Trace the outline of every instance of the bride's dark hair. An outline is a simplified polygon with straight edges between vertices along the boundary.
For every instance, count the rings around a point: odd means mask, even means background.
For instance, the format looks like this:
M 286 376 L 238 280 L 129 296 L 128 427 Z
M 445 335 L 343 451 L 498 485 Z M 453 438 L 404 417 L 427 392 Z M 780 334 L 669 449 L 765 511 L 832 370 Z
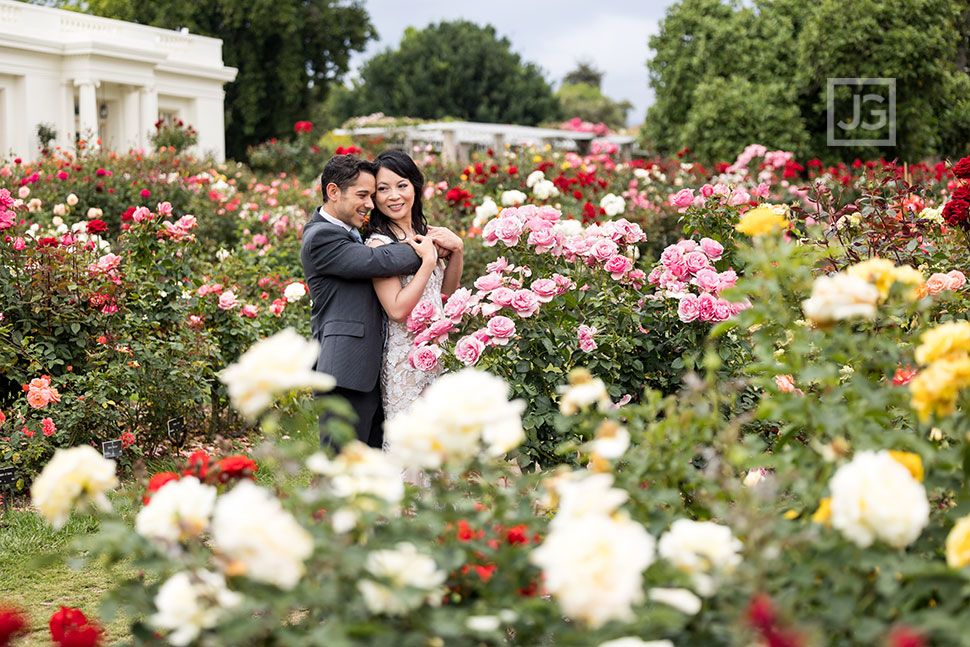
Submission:
M 380 153 L 373 161 L 376 168 L 375 173 L 381 168 L 385 168 L 406 179 L 410 182 L 414 190 L 414 199 L 411 214 L 412 228 L 415 234 L 426 235 L 428 231 L 428 226 L 424 215 L 422 202 L 424 183 L 423 175 L 410 156 L 401 151 L 395 150 L 387 150 Z M 399 240 L 400 228 L 375 206 L 368 217 L 367 234 L 382 234 L 393 240 Z

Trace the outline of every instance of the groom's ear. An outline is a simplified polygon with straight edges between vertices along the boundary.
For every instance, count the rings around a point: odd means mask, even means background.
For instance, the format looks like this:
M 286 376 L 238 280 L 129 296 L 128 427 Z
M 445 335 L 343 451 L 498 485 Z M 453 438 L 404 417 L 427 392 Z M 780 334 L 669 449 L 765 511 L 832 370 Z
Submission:
M 341 194 L 340 190 L 336 183 L 331 182 L 326 185 L 324 193 L 327 201 L 333 201 L 338 200 Z

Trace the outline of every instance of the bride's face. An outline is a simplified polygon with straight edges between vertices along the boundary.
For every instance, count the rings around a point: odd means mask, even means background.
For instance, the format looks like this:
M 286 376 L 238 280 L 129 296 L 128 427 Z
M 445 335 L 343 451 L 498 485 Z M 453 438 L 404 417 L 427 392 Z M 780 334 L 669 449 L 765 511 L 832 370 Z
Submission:
M 379 210 L 395 223 L 410 222 L 415 195 L 413 186 L 407 178 L 401 176 L 386 168 L 379 168 L 376 178 L 375 204 Z

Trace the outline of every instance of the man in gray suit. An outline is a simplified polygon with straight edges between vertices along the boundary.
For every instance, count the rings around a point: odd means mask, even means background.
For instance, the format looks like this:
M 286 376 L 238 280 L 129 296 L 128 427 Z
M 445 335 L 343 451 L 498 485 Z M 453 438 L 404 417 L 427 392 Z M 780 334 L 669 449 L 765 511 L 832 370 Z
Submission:
M 430 239 L 402 244 L 391 244 L 373 248 L 365 246 L 358 230 L 373 207 L 376 169 L 372 163 L 346 155 L 340 155 L 329 159 L 320 178 L 324 204 L 317 208 L 302 232 L 301 259 L 304 275 L 312 300 L 311 322 L 312 336 L 322 345 L 316 370 L 332 375 L 337 382 L 333 393 L 347 399 L 357 414 L 356 432 L 359 439 L 372 447 L 381 448 L 383 439 L 382 425 L 384 420 L 379 379 L 386 328 L 385 314 L 372 286 L 372 278 L 413 274 L 421 264 L 419 252 L 425 256 L 434 245 Z M 324 431 L 325 418 L 321 418 L 321 443 L 330 442 Z

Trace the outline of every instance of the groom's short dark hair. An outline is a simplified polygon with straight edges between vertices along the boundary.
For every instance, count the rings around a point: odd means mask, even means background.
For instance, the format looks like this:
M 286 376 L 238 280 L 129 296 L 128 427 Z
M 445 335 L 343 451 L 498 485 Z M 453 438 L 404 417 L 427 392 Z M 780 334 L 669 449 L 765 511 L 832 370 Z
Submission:
M 356 181 L 361 172 L 368 173 L 376 176 L 377 169 L 374 163 L 348 155 L 335 155 L 325 164 L 320 180 L 324 204 L 328 200 L 326 187 L 331 183 L 335 184 L 342 193 Z

